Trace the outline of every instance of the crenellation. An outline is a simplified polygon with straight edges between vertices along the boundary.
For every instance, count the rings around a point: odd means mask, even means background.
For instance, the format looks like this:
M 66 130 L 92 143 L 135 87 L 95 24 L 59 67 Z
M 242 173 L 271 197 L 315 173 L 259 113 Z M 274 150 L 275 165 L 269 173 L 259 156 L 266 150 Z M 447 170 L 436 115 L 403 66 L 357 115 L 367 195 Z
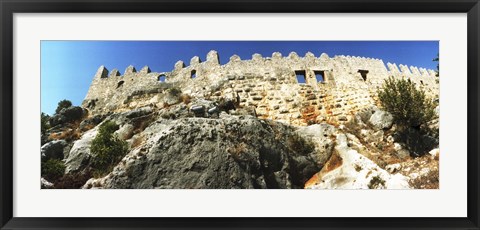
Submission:
M 201 62 L 201 61 L 200 57 L 196 56 L 195 56 L 191 58 L 190 62 L 190 66 L 194 66 L 200 64 Z
M 109 71 L 108 70 L 105 66 L 101 65 L 103 66 L 100 66 L 95 75 L 95 78 L 107 78 L 108 76 Z
M 127 68 L 123 77 L 118 79 L 118 70 L 114 69 L 107 78 L 108 71 L 103 65 L 98 69 L 93 82 L 82 105 L 94 114 L 104 113 L 109 110 L 119 110 L 152 104 L 161 109 L 166 88 L 174 86 L 192 97 L 200 97 L 211 96 L 215 98 L 225 97 L 235 99 L 243 106 L 249 106 L 256 110 L 258 116 L 265 119 L 278 119 L 293 124 L 302 125 L 317 121 L 340 122 L 348 121 L 353 113 L 377 102 L 376 91 L 389 76 L 398 77 L 408 77 L 433 97 L 438 97 L 438 79 L 435 75 L 435 71 L 406 65 L 386 64 L 380 59 L 366 57 L 337 55 L 331 58 L 324 52 L 318 57 L 308 51 L 302 59 L 294 51 L 284 58 L 280 52 L 273 52 L 271 57 L 263 57 L 259 54 L 253 54 L 251 59 L 242 61 L 238 55 L 232 55 L 228 63 L 220 65 L 217 51 L 210 51 L 207 55 L 205 63 L 197 56 L 191 58 L 189 66 L 185 66 L 183 61 L 176 62 L 171 72 L 156 73 L 145 67 L 137 74 L 133 65 Z M 304 74 L 306 84 L 298 84 L 297 73 Z
M 206 59 L 207 63 L 211 64 L 212 65 L 218 65 L 220 64 L 219 57 L 219 56 L 217 52 L 218 51 L 212 50 L 207 54 L 207 58 Z
M 109 75 L 110 78 L 114 77 L 118 77 L 121 76 L 121 75 L 118 69 L 117 70 L 116 68 L 112 70 Z
M 259 62 L 263 61 L 263 58 L 261 54 L 256 53 L 252 55 L 252 61 L 255 62 Z
M 150 68 L 147 66 L 145 66 L 141 69 L 140 74 L 147 74 L 151 72 Z
M 297 53 L 292 51 L 292 52 L 289 53 L 288 58 L 289 59 L 294 60 L 298 60 L 299 58 L 299 57 Z
M 281 60 L 282 58 L 282 54 L 279 52 L 276 52 L 272 53 L 272 59 L 275 60 Z
M 231 61 L 229 62 L 237 62 L 241 61 L 241 58 L 237 55 L 235 54 L 231 56 L 229 60 Z
M 405 77 L 409 77 L 413 74 L 410 72 L 410 68 L 409 70 L 408 66 L 400 64 L 399 67 L 401 71 L 401 74 Z
M 130 75 L 136 73 L 136 70 L 134 66 L 131 65 L 129 66 L 125 69 L 124 75 Z
M 182 69 L 185 68 L 185 65 L 183 61 L 180 60 L 176 62 L 174 66 L 174 71 L 177 71 Z

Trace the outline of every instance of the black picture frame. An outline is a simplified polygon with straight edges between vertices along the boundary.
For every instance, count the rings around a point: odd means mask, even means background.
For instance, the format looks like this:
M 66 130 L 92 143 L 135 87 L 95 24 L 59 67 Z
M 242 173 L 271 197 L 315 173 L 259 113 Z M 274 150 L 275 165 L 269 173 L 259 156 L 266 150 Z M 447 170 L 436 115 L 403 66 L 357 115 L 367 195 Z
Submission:
M 1 18 L 1 31 L 0 52 L 2 56 L 0 64 L 1 76 L 0 113 L 0 229 L 158 229 L 209 229 L 213 228 L 258 229 L 299 229 L 303 228 L 338 229 L 369 229 L 374 228 L 387 229 L 479 229 L 479 148 L 480 143 L 478 134 L 479 96 L 479 25 L 480 5 L 478 0 L 339 0 L 335 1 L 327 0 L 259 0 L 253 1 L 229 0 L 120 0 L 116 1 L 110 0 L 0 0 Z M 13 132 L 13 118 L 13 13 L 51 13 L 65 13 L 91 12 L 100 13 L 128 13 L 173 12 L 192 13 L 207 12 L 252 13 L 256 12 L 267 13 L 290 12 L 300 13 L 315 12 L 342 13 L 348 12 L 377 13 L 439 13 L 458 12 L 467 13 L 468 39 L 468 176 L 468 209 L 466 218 L 21 218 L 13 217 Z

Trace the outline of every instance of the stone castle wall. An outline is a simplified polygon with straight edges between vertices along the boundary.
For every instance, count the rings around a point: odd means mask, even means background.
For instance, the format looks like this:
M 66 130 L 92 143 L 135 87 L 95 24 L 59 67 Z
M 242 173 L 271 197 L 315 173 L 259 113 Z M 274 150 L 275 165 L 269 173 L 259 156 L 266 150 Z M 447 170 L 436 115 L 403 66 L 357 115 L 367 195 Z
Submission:
M 276 51 L 271 57 L 263 57 L 259 54 L 254 54 L 250 60 L 242 60 L 236 55 L 232 56 L 227 64 L 221 65 L 216 51 L 210 51 L 204 61 L 195 55 L 186 67 L 183 61 L 178 61 L 171 72 L 153 73 L 147 66 L 138 72 L 130 65 L 121 76 L 116 68 L 109 73 L 105 67 L 101 66 L 95 76 L 82 106 L 90 110 L 91 114 L 99 114 L 114 111 L 123 111 L 145 106 L 163 107 L 167 90 L 173 87 L 181 89 L 183 93 L 195 97 L 240 99 L 240 106 L 249 106 L 255 109 L 256 113 L 260 118 L 280 120 L 293 124 L 302 125 L 314 122 L 346 122 L 356 111 L 376 104 L 376 91 L 389 76 L 409 78 L 426 91 L 429 96 L 437 99 L 439 88 L 438 79 L 434 70 L 387 63 L 386 67 L 382 60 L 362 57 L 338 56 L 330 58 L 325 52 L 318 57 L 309 52 L 303 58 L 292 52 L 286 58 Z M 297 76 L 305 77 L 305 83 L 298 83 Z

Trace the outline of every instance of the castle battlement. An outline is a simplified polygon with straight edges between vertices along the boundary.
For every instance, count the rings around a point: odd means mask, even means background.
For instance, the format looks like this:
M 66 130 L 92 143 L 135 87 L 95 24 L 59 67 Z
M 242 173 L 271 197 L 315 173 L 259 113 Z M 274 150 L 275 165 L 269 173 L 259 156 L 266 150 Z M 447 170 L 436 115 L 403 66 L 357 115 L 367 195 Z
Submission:
M 334 119 L 345 122 L 353 112 L 376 103 L 376 91 L 389 76 L 409 78 L 432 97 L 438 97 L 439 83 L 434 70 L 392 63 L 385 64 L 381 59 L 340 55 L 331 57 L 324 53 L 317 56 L 308 51 L 302 58 L 294 51 L 285 56 L 275 51 L 269 58 L 254 53 L 250 59 L 243 60 L 237 55 L 232 55 L 227 63 L 220 64 L 218 52 L 211 50 L 204 61 L 198 56 L 191 57 L 188 67 L 182 60 L 175 62 L 172 72 L 152 72 L 147 65 L 137 72 L 134 66 L 127 67 L 122 76 L 116 68 L 109 72 L 103 65 L 98 69 L 82 106 L 90 110 L 93 114 L 128 109 L 150 105 L 161 107 L 163 103 L 164 91 L 170 87 L 177 87 L 184 93 L 194 97 L 219 97 L 240 98 L 241 105 L 254 107 L 260 117 L 282 120 L 292 123 L 306 123 L 311 120 L 323 120 Z

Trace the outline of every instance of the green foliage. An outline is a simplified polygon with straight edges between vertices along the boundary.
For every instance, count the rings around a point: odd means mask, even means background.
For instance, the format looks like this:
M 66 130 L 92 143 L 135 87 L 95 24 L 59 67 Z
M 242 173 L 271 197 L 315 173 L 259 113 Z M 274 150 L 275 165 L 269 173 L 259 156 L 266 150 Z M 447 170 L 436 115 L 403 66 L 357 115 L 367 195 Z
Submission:
M 72 102 L 68 100 L 64 99 L 59 102 L 58 103 L 55 113 L 57 114 L 64 108 L 68 108 L 72 106 Z
M 431 120 L 435 117 L 435 102 L 427 97 L 424 91 L 415 87 L 415 84 L 409 80 L 401 79 L 397 80 L 390 76 L 384 83 L 378 94 L 381 103 L 384 108 L 393 115 L 395 122 L 403 129 L 411 127 L 418 128 L 423 124 Z
M 42 112 L 41 115 L 41 133 L 43 136 L 50 127 L 48 120 L 49 120 L 50 116 Z
M 168 94 L 171 96 L 175 97 L 179 97 L 182 93 L 182 91 L 178 88 L 175 87 L 173 88 L 168 89 Z
M 380 185 L 384 187 L 386 182 L 382 178 L 377 175 L 378 176 L 374 176 L 370 181 L 368 185 L 369 190 L 370 189 L 374 189 L 379 188 Z
M 432 60 L 432 61 L 437 62 L 437 65 L 436 76 L 439 77 L 439 55 L 437 52 L 437 57 Z
M 50 159 L 45 162 L 42 162 L 41 167 L 41 174 L 43 178 L 50 181 L 54 181 L 63 176 L 65 171 L 65 167 L 64 163 L 60 160 L 56 159 Z
M 92 160 L 92 167 L 94 170 L 94 176 L 102 176 L 110 171 L 121 159 L 128 151 L 128 146 L 126 142 L 119 139 L 114 133 L 119 127 L 115 122 L 111 121 L 107 121 L 99 127 L 99 132 L 93 140 L 90 149 L 93 157 Z

